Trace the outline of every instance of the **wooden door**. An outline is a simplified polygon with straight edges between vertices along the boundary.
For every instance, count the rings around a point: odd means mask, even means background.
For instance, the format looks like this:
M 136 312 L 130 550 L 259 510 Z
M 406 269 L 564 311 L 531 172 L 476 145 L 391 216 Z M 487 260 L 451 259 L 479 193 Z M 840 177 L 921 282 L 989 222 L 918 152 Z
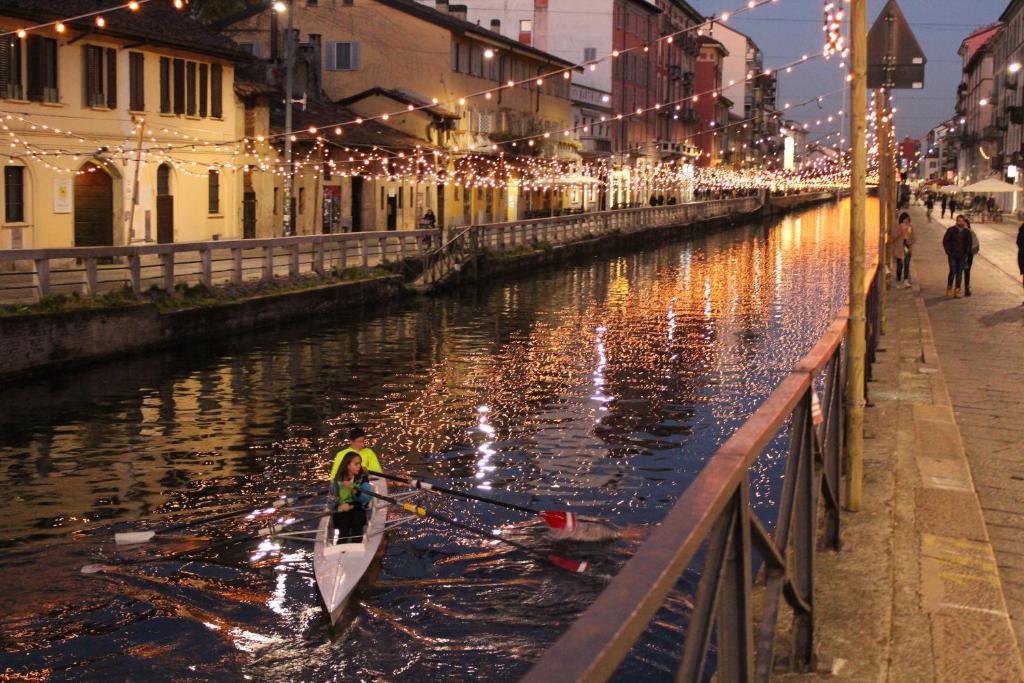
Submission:
M 113 179 L 100 167 L 89 162 L 82 168 L 84 172 L 75 176 L 74 183 L 74 232 L 75 246 L 113 246 Z
M 169 195 L 157 196 L 157 241 L 160 243 L 168 243 L 173 242 L 174 238 L 173 223 L 173 196 Z
M 174 241 L 174 204 L 170 186 L 170 168 L 164 164 L 157 168 L 157 195 L 156 202 L 157 224 L 157 243 L 170 243 Z
M 253 191 L 245 191 L 243 197 L 243 238 L 248 239 L 256 238 L 256 193 Z
M 359 176 L 355 176 L 351 178 L 351 205 L 352 227 L 352 232 L 358 232 L 362 230 L 362 219 L 363 203 L 362 199 L 363 191 L 363 178 Z

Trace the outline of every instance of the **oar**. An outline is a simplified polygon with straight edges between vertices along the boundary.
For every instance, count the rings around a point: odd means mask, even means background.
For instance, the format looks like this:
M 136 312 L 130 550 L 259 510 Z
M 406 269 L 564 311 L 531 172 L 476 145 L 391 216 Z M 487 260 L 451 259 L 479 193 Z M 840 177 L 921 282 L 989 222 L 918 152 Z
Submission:
M 564 570 L 576 573 L 585 573 L 588 569 L 588 563 L 584 561 L 578 561 L 556 555 L 545 555 L 523 544 L 493 534 L 483 529 L 457 521 L 441 514 L 407 502 L 402 502 L 394 498 L 363 489 L 362 492 L 401 508 L 410 513 L 442 522 L 489 539 L 496 540 L 516 548 L 530 556 L 542 561 L 550 563 Z M 378 473 L 371 473 L 372 476 Z
M 256 532 L 232 536 L 198 548 L 184 550 L 164 556 L 117 560 L 116 566 L 134 565 L 170 561 L 188 556 L 197 552 L 203 552 L 245 541 L 268 537 L 272 537 L 278 533 L 297 523 L 318 520 L 333 513 L 333 510 L 317 515 L 299 518 L 261 528 Z M 82 574 L 91 574 L 107 570 L 115 565 L 95 563 L 84 565 L 81 569 Z
M 539 510 L 444 487 L 436 484 L 412 478 L 407 478 L 396 475 L 379 472 L 371 472 L 371 476 L 379 476 L 383 478 L 411 485 L 419 489 L 436 491 L 450 495 L 486 503 L 529 514 L 534 514 L 540 516 L 550 528 L 570 531 L 576 530 L 577 525 L 577 518 L 575 513 L 566 511 L 551 511 Z
M 156 536 L 212 522 L 249 514 L 254 511 L 250 506 L 244 509 L 228 512 L 152 530 L 131 532 L 124 532 L 114 533 L 116 545 L 140 544 L 150 541 Z M 280 498 L 272 502 L 271 508 L 278 509 L 295 502 L 319 495 L 317 492 L 302 495 Z

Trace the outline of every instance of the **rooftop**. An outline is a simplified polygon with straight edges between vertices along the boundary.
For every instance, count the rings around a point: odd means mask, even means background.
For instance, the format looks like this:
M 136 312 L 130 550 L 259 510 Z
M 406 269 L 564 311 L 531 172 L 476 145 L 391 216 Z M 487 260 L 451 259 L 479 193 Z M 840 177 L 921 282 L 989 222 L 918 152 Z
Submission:
M 135 12 L 124 9 L 124 0 L 0 0 L 0 15 L 40 23 L 50 22 L 109 8 L 110 12 L 103 15 L 107 25 L 98 30 L 92 18 L 65 22 L 70 29 L 136 41 L 155 46 L 197 52 L 232 59 L 248 58 L 247 54 L 239 50 L 233 41 L 200 22 L 190 17 L 187 11 L 176 10 L 169 1 L 155 0 L 143 4 Z

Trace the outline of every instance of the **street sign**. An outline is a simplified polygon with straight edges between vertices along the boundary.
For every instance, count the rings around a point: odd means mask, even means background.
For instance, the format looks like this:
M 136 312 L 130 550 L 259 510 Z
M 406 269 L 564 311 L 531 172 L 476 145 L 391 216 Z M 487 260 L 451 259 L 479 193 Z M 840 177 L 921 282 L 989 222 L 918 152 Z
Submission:
M 920 89 L 924 87 L 925 64 L 927 60 L 903 13 L 895 0 L 889 0 L 873 25 L 868 35 L 868 59 L 867 86 L 871 89 L 883 88 L 894 89 Z

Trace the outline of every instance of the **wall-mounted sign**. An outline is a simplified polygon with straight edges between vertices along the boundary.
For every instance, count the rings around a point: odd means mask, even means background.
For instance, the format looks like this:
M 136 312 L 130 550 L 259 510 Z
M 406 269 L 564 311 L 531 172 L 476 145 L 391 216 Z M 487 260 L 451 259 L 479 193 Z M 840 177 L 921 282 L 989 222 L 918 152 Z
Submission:
M 54 183 L 53 198 L 53 210 L 55 214 L 66 214 L 72 212 L 72 195 L 73 187 L 71 178 L 55 178 L 53 182 Z

